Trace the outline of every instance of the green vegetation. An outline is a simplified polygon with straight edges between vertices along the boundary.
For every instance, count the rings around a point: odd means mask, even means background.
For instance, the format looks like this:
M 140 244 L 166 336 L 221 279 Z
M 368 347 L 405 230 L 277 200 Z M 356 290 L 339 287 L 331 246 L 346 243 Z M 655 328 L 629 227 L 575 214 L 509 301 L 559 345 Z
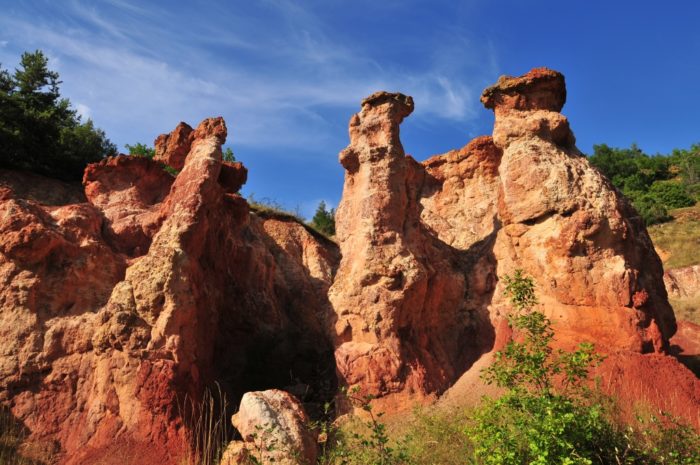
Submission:
M 145 144 L 139 142 L 133 145 L 126 144 L 125 146 L 129 153 L 129 155 L 143 157 L 151 159 L 155 158 L 155 149 Z
M 548 464 L 570 464 L 615 463 L 615 452 L 620 442 L 611 423 L 605 419 L 602 405 L 585 401 L 589 397 L 585 385 L 589 372 L 600 360 L 591 343 L 581 343 L 574 352 L 554 351 L 550 346 L 554 335 L 550 322 L 544 314 L 533 309 L 536 303 L 533 280 L 517 270 L 513 277 L 505 277 L 506 291 L 515 310 L 508 322 L 522 341 L 511 340 L 504 350 L 496 353 L 494 364 L 484 371 L 483 376 L 487 383 L 493 383 L 507 390 L 499 399 L 484 399 L 483 404 L 475 411 L 474 423 L 467 428 L 467 434 L 475 445 L 474 455 L 477 462 L 491 465 Z
M 83 123 L 76 110 L 72 109 L 69 100 L 60 97 L 58 73 L 48 70 L 48 60 L 41 51 L 26 52 L 22 55 L 19 66 L 12 75 L 0 67 L 0 153 L 0 165 L 8 168 L 25 169 L 66 180 L 81 180 L 85 166 L 89 163 L 98 161 L 105 156 L 116 154 L 116 147 L 106 137 L 103 131 L 95 127 L 90 119 Z
M 130 156 L 135 156 L 147 158 L 152 159 L 155 157 L 155 149 L 145 144 L 139 142 L 133 145 L 125 144 L 125 146 L 128 151 Z M 179 173 L 179 171 L 161 162 L 161 166 L 163 170 L 175 178 Z
M 363 419 L 353 416 L 350 422 L 342 428 L 337 428 L 329 421 L 321 431 L 324 436 L 321 453 L 318 461 L 319 465 L 363 465 L 367 464 L 382 465 L 397 465 L 406 463 L 410 460 L 403 440 L 394 444 L 389 437 L 386 424 L 380 420 L 384 417 L 382 412 L 375 412 L 371 402 L 374 396 L 368 395 L 361 395 L 360 390 L 356 388 L 349 392 L 342 391 L 343 396 L 348 403 L 363 412 Z
M 581 343 L 575 351 L 553 350 L 550 346 L 553 334 L 550 322 L 544 314 L 534 309 L 537 304 L 534 281 L 517 270 L 512 277 L 505 277 L 506 290 L 514 310 L 508 321 L 516 334 L 503 351 L 496 354 L 494 363 L 482 373 L 483 380 L 501 387 L 506 392 L 498 399 L 484 398 L 480 406 L 471 410 L 436 410 L 431 413 L 418 412 L 400 440 L 391 440 L 379 414 L 375 414 L 367 421 L 351 421 L 330 435 L 331 447 L 322 456 L 324 465 L 383 464 L 429 465 L 438 464 L 509 465 L 563 465 L 664 464 L 687 465 L 700 463 L 700 436 L 690 427 L 664 414 L 641 416 L 632 424 L 622 422 L 613 400 L 590 388 L 589 372 L 601 359 L 594 351 L 593 344 Z M 365 399 L 360 405 L 365 411 L 370 399 Z
M 314 216 L 311 221 L 310 225 L 327 236 L 335 236 L 335 209 L 327 210 L 326 202 L 321 201 L 318 206 Z
M 222 157 L 223 161 L 230 162 L 235 162 L 236 158 L 231 148 L 227 147 L 228 148 L 225 148 L 222 154 Z
M 604 173 L 612 182 L 619 189 L 630 199 L 637 210 L 648 225 L 664 222 L 672 219 L 667 212 L 671 209 L 693 206 L 700 195 L 700 144 L 693 145 L 687 150 L 676 149 L 669 155 L 650 156 L 644 153 L 634 144 L 628 149 L 612 148 L 604 144 L 594 146 L 594 153 L 589 158 L 590 162 Z

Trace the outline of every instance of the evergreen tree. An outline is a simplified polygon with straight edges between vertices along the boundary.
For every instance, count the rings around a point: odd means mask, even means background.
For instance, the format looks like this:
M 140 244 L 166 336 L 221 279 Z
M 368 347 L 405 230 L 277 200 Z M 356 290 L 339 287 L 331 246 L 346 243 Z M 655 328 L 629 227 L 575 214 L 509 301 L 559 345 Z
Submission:
M 311 222 L 312 226 L 323 233 L 331 236 L 335 235 L 335 209 L 327 210 L 326 202 L 321 201 L 318 206 L 314 216 Z
M 116 148 L 106 137 L 104 132 L 94 126 L 91 120 L 83 122 L 68 100 L 60 97 L 58 73 L 48 70 L 48 60 L 42 52 L 24 52 L 13 75 L 0 67 L 0 165 L 5 167 L 30 170 L 68 180 L 81 179 L 86 164 L 100 160 L 103 156 L 116 154 Z

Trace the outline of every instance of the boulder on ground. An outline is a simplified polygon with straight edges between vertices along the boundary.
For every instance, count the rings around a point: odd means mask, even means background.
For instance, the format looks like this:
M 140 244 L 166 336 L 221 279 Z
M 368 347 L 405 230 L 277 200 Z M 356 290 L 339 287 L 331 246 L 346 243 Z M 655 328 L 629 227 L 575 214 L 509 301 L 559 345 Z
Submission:
M 226 450 L 222 464 L 231 465 L 246 462 L 248 455 L 256 458 L 263 463 L 274 463 L 280 465 L 311 465 L 316 463 L 317 454 L 316 435 L 309 427 L 310 422 L 300 402 L 292 395 L 284 391 L 274 389 L 265 391 L 247 392 L 242 398 L 238 412 L 232 418 L 232 423 L 241 435 L 242 441 L 233 441 Z

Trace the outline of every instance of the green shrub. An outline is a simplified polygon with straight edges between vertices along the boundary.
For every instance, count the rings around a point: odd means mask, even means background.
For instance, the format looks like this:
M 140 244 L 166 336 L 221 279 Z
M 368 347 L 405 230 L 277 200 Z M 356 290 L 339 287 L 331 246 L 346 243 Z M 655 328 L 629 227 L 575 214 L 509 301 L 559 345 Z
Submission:
M 466 431 L 475 444 L 474 455 L 478 463 L 494 465 L 547 464 L 574 464 L 613 463 L 601 459 L 614 449 L 617 440 L 613 427 L 606 421 L 601 406 L 585 404 L 585 383 L 590 369 L 600 361 L 591 343 L 581 343 L 575 352 L 555 351 L 550 347 L 554 334 L 549 319 L 542 313 L 532 309 L 537 304 L 533 281 L 519 270 L 511 277 L 505 276 L 506 290 L 515 311 L 509 318 L 509 324 L 523 341 L 510 341 L 504 350 L 496 353 L 494 363 L 481 374 L 486 382 L 506 389 L 506 393 L 498 399 L 485 399 L 483 405 L 476 410 L 474 422 Z M 559 381 L 561 389 L 555 389 L 555 381 Z
M 657 198 L 647 193 L 636 191 L 625 193 L 647 226 L 650 225 L 662 223 L 671 220 L 672 218 L 669 214 L 667 207 Z
M 341 391 L 342 396 L 353 406 L 365 412 L 366 419 L 362 420 L 355 416 L 343 428 L 339 428 L 329 421 L 316 426 L 323 436 L 321 452 L 318 462 L 321 465 L 399 465 L 409 463 L 409 458 L 405 448 L 405 440 L 393 441 L 389 437 L 386 424 L 382 422 L 383 412 L 375 412 L 371 404 L 374 397 L 370 395 L 360 395 L 358 388 L 349 391 Z
M 155 158 L 155 149 L 145 144 L 139 142 L 133 145 L 125 144 L 125 146 L 129 153 L 129 155 L 143 157 L 151 159 Z
M 695 201 L 692 197 L 688 195 L 686 187 L 679 182 L 667 181 L 665 182 L 654 182 L 649 189 L 649 194 L 655 198 L 667 208 L 671 209 L 688 207 L 694 205 Z
M 494 363 L 481 374 L 485 380 L 507 390 L 499 399 L 486 399 L 476 411 L 473 422 L 467 426 L 466 433 L 474 443 L 474 463 L 487 465 L 556 464 L 566 465 L 619 464 L 683 464 L 700 463 L 700 440 L 693 429 L 669 417 L 664 423 L 653 417 L 645 424 L 640 419 L 639 427 L 621 425 L 615 421 L 611 410 L 612 400 L 586 387 L 590 369 L 601 360 L 590 343 L 581 343 L 575 351 L 553 350 L 550 346 L 553 336 L 551 324 L 544 314 L 535 310 L 536 300 L 533 281 L 519 270 L 511 277 L 505 276 L 506 292 L 514 309 L 508 320 L 517 337 L 509 342 L 504 350 L 496 353 Z

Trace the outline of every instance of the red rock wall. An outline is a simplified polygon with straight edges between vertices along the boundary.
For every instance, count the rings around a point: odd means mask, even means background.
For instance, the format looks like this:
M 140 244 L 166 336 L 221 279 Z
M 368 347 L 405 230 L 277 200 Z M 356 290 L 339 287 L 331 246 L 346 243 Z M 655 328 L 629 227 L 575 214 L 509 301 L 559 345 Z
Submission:
M 411 97 L 381 92 L 368 97 L 350 123 L 350 144 L 339 156 L 347 175 L 336 219 L 338 245 L 284 215 L 252 211 L 238 192 L 248 173 L 241 164 L 220 161 L 227 130 L 222 119 L 207 119 L 194 130 L 182 122 L 171 134 L 157 138 L 157 160 L 120 156 L 87 167 L 82 189 L 25 173 L 0 172 L 0 402 L 30 431 L 28 454 L 62 464 L 123 463 L 136 459 L 175 465 L 188 453 L 187 426 L 179 407 L 186 396 L 195 400 L 216 381 L 235 403 L 246 391 L 282 388 L 300 396 L 312 413 L 334 394 L 339 382 L 378 396 L 386 409 L 400 410 L 434 397 L 452 386 L 474 386 L 472 364 L 509 338 L 503 319 L 509 308 L 499 279 L 519 268 L 535 278 L 541 307 L 555 322 L 558 345 L 567 347 L 588 339 L 609 356 L 600 371 L 609 390 L 624 396 L 640 395 L 676 414 L 697 410 L 700 381 L 666 354 L 676 323 L 663 284 L 661 264 L 639 217 L 622 196 L 577 150 L 566 118 L 559 113 L 566 98 L 563 75 L 538 68 L 520 78 L 503 77 L 481 99 L 496 115 L 493 137 L 479 137 L 461 148 L 419 163 L 403 152 L 398 125 L 414 110 Z M 175 178 L 164 172 L 162 162 L 181 170 Z M 674 388 L 672 402 L 662 394 Z
M 247 202 L 235 193 L 245 180 L 245 169 L 239 164 L 221 164 L 221 148 L 227 132 L 222 119 L 205 120 L 185 141 L 186 147 L 168 144 L 168 151 L 187 154 L 177 178 L 166 173 L 157 161 L 120 155 L 88 167 L 84 179 L 87 202 L 70 204 L 83 197 L 72 188 L 35 176 L 32 190 L 7 175 L 0 177 L 0 210 L 5 210 L 0 223 L 0 273 L 2 277 L 0 312 L 0 400 L 31 433 L 28 441 L 30 454 L 55 464 L 144 463 L 180 464 L 189 449 L 182 415 L 185 398 L 195 399 L 217 379 L 233 399 L 260 383 L 267 387 L 306 386 L 307 400 L 318 401 L 335 389 L 331 341 L 326 336 L 327 299 L 325 295 L 337 263 L 337 252 L 333 243 L 313 235 L 294 221 L 259 218 L 249 213 Z M 317 379 L 333 379 L 322 393 Z M 259 356 L 260 366 L 250 366 L 252 357 Z M 270 353 L 255 352 L 265 346 Z

